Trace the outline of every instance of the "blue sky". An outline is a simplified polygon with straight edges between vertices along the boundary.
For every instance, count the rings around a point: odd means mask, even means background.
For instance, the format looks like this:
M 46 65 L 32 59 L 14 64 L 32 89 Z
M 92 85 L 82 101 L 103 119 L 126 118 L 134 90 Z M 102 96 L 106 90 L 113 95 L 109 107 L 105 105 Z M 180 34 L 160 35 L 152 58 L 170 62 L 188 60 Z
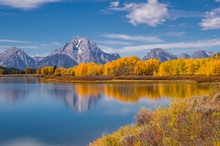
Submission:
M 69 41 L 76 36 L 83 36 L 97 42 L 98 46 L 103 50 L 110 53 L 116 52 L 123 56 L 130 56 L 135 55 L 141 58 L 152 48 L 161 48 L 176 54 L 186 53 L 190 54 L 198 50 L 204 50 L 217 52 L 220 51 L 220 0 L 134 0 L 136 1 L 124 0 L 115 1 L 107 0 L 19 0 L 0 0 L 0 52 L 12 46 L 16 46 L 22 49 L 31 56 L 40 55 L 48 55 L 52 50 L 63 47 L 65 43 Z

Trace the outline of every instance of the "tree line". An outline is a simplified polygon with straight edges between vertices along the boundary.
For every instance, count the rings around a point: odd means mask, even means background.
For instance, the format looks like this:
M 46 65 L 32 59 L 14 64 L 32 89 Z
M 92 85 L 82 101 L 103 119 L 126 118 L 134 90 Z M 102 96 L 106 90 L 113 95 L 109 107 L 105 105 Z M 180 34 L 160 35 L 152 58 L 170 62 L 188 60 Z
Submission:
M 142 61 L 137 57 L 124 57 L 111 62 L 107 62 L 107 63 L 103 65 L 97 64 L 93 62 L 87 63 L 81 63 L 75 67 L 67 68 L 57 68 L 50 66 L 46 66 L 36 71 L 38 74 L 49 75 L 53 74 L 59 76 L 63 75 L 82 76 L 144 76 L 148 75 L 161 76 L 176 76 L 193 75 L 220 76 L 220 58 L 192 59 L 180 59 L 172 60 L 164 62 L 161 62 L 157 59 L 150 59 L 146 61 Z
M 150 59 L 146 61 L 143 61 L 137 57 L 134 56 L 130 57 L 126 57 L 120 58 L 111 62 L 107 62 L 107 63 L 103 65 L 92 62 L 88 63 L 81 63 L 74 67 L 66 68 L 58 68 L 54 66 L 46 66 L 39 69 L 32 69 L 28 67 L 21 73 L 30 74 L 35 74 L 50 75 L 63 76 L 67 75 L 68 76 L 145 76 L 149 75 L 158 76 L 176 76 L 195 75 L 216 76 L 220 76 L 220 53 L 218 53 L 211 58 L 199 59 L 184 59 L 182 58 L 174 60 L 170 60 L 165 62 L 161 62 L 157 59 Z M 4 69 L 0 69 L 0 74 L 6 73 Z
M 26 72 L 24 70 L 16 68 L 8 68 L 0 66 L 0 74 L 23 74 Z M 34 72 L 35 69 L 30 69 Z

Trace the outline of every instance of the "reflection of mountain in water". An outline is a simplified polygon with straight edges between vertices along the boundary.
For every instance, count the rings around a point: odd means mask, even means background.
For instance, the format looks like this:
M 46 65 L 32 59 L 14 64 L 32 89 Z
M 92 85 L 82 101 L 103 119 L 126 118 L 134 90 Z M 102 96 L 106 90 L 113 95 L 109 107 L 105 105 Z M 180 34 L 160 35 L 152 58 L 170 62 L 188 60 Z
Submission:
M 100 94 L 96 96 L 79 96 L 75 94 L 75 97 L 73 94 L 73 98 L 68 98 L 68 97 L 64 99 L 65 103 L 70 107 L 71 107 L 77 111 L 81 112 L 88 111 L 90 108 L 95 107 L 99 99 L 101 99 L 101 95 Z
M 91 108 L 96 106 L 97 103 L 102 97 L 100 93 L 101 92 L 91 92 L 87 93 L 88 89 L 94 89 L 94 90 L 91 91 L 96 91 L 95 89 L 98 89 L 98 87 L 93 87 L 95 88 L 90 87 L 93 85 L 86 85 L 76 84 L 75 86 L 67 85 L 55 85 L 51 90 L 50 88 L 50 92 L 55 98 L 63 100 L 64 102 L 67 106 L 72 108 L 79 112 L 82 112 L 87 111 Z
M 23 87 L 19 87 L 19 85 L 15 86 L 12 86 L 8 85 L 6 86 L 2 86 L 0 90 L 0 98 L 5 98 L 5 99 L 10 101 L 11 102 L 16 103 L 20 101 L 23 101 L 31 91 L 32 90 Z
M 118 83 L 96 84 L 92 83 L 88 84 L 77 83 L 72 86 L 70 85 L 60 85 L 54 86 L 50 89 L 50 93 L 58 99 L 62 99 L 67 106 L 72 108 L 80 112 L 89 110 L 92 107 L 96 106 L 97 102 L 103 97 L 113 98 L 114 99 L 125 103 L 130 102 L 128 103 L 133 103 L 138 102 L 142 98 L 157 100 L 160 98 L 182 98 L 195 96 L 206 95 L 209 93 L 208 85 L 197 84 L 185 83 L 180 84 L 176 83 L 171 84 L 167 83 L 166 84 L 158 83 L 151 84 L 149 83 Z
M 61 100 L 69 107 L 75 110 L 80 112 L 87 111 L 91 108 L 96 106 L 98 102 L 102 97 L 109 98 L 126 103 L 133 103 L 138 102 L 141 98 L 157 100 L 160 98 L 182 98 L 196 96 L 207 95 L 211 92 L 215 92 L 213 87 L 211 90 L 210 85 L 205 84 L 187 83 L 136 83 L 138 82 L 130 83 L 87 83 L 65 84 L 44 84 L 40 79 L 28 78 L 10 78 L 8 79 L 4 78 L 0 78 L 0 98 L 4 98 L 11 101 L 15 103 L 22 100 L 27 97 L 30 93 L 35 92 L 39 90 L 44 90 L 43 93 L 46 92 L 50 93 L 51 96 L 57 99 Z
M 38 80 L 42 80 L 40 78 L 24 77 L 14 78 L 16 77 L 1 77 L 0 80 L 0 98 L 5 98 L 5 99 L 10 101 L 11 102 L 16 103 L 20 101 L 23 101 L 27 96 L 29 94 L 35 90 L 35 88 L 31 88 L 30 86 L 31 84 L 35 84 Z

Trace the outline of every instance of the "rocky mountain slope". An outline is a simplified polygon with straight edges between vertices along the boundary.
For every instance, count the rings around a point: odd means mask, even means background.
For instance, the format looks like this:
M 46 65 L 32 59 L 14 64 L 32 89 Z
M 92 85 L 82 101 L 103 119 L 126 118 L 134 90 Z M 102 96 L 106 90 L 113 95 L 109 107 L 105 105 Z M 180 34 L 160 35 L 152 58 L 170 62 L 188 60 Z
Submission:
M 68 56 L 78 63 L 83 62 L 87 63 L 90 62 L 94 62 L 99 64 L 103 64 L 109 61 L 115 60 L 121 57 L 117 54 L 109 54 L 104 52 L 98 47 L 96 43 L 91 41 L 84 37 L 75 37 L 69 42 L 59 51 L 57 51 L 59 55 L 59 53 L 60 53 L 68 55 Z
M 77 65 L 77 63 L 72 59 L 68 56 L 64 54 L 53 54 L 51 55 L 50 55 L 41 60 L 42 61 L 37 62 L 36 67 L 39 68 L 46 66 L 51 66 L 62 67 L 67 68 L 72 67 Z
M 206 58 L 210 57 L 208 53 L 209 52 L 207 52 L 203 50 L 198 50 L 200 51 L 197 51 L 191 55 L 191 58 L 195 58 L 193 59 L 200 58 Z
M 147 55 L 143 57 L 143 60 L 147 60 L 152 58 L 156 58 L 162 62 L 169 60 L 176 59 L 177 59 L 177 56 L 176 56 L 172 54 L 171 53 L 159 48 L 154 49 L 150 50 L 151 51 L 147 53 Z
M 13 47 L 0 53 L 0 66 L 9 67 L 11 67 L 23 69 L 27 67 L 28 66 L 34 67 L 36 62 L 34 59 L 29 56 L 22 50 L 15 47 Z
M 189 55 L 185 53 L 178 55 L 178 58 L 186 58 L 184 59 L 190 58 L 190 55 Z

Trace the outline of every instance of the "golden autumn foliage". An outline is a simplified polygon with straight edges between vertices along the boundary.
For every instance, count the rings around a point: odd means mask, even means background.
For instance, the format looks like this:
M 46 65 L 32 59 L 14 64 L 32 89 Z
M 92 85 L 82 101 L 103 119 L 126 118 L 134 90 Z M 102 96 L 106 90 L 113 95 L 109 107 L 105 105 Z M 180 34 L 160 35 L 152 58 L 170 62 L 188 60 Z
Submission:
M 113 68 L 113 64 L 111 62 L 107 62 L 104 66 L 104 72 L 103 70 L 104 75 L 108 76 L 113 75 L 114 71 Z
M 211 60 L 208 64 L 207 62 L 206 68 L 207 69 L 203 71 L 207 74 L 205 75 L 212 76 L 219 76 L 220 74 L 220 60 Z
M 140 59 L 138 57 L 132 56 L 133 57 L 128 57 L 120 58 L 116 60 L 111 62 L 107 62 L 104 66 L 104 75 L 111 75 L 115 76 L 122 75 L 134 75 L 134 70 L 135 66 Z
M 75 74 L 75 69 L 76 68 L 72 67 L 67 69 L 67 73 L 72 76 L 76 75 Z
M 216 54 L 211 57 L 215 59 L 220 59 L 220 52 L 216 53 Z
M 207 97 L 205 96 L 201 97 L 187 98 L 182 100 L 178 100 L 171 102 L 169 108 L 157 108 L 154 112 L 148 109 L 143 108 L 137 113 L 136 117 L 136 124 L 132 125 L 133 126 L 128 125 L 119 129 L 115 132 L 109 135 L 104 135 L 92 143 L 90 143 L 90 146 L 133 146 L 156 145 L 219 145 L 220 113 L 220 94 L 218 94 L 213 97 Z
M 93 62 L 91 62 L 87 64 L 87 71 L 86 75 L 89 76 L 97 76 L 102 74 L 103 72 L 103 65 L 99 65 Z
M 137 75 L 153 75 L 155 72 L 156 74 L 161 63 L 160 62 L 158 59 L 150 59 L 146 61 L 138 61 L 135 65 L 134 70 L 134 74 Z
M 103 73 L 103 69 L 102 65 L 99 65 L 93 62 L 91 62 L 87 64 L 83 63 L 81 63 L 77 66 L 75 68 L 75 76 L 97 76 L 102 74 Z
M 87 63 L 81 63 L 74 67 L 68 68 L 69 69 L 63 68 L 58 68 L 47 66 L 40 69 L 42 70 L 36 70 L 37 74 L 42 74 L 46 75 L 50 74 L 54 74 L 58 76 L 62 75 L 79 76 L 146 76 L 150 75 L 159 76 L 193 76 L 197 75 L 202 76 L 220 76 L 220 61 L 218 53 L 211 58 L 199 59 L 184 59 L 182 58 L 174 60 L 170 60 L 162 63 L 157 59 L 150 59 L 146 61 L 143 61 L 138 58 L 134 56 L 130 57 L 126 57 L 120 58 L 111 62 L 107 62 L 106 64 L 102 65 L 97 64 L 93 62 Z
M 220 60 L 218 59 L 213 59 L 207 58 L 205 59 L 182 59 L 172 60 L 162 63 L 159 67 L 159 69 L 157 75 L 160 76 L 173 76 L 190 75 L 200 75 L 215 76 L 219 76 L 220 74 Z
M 54 71 L 54 75 L 59 76 L 64 75 L 62 74 L 67 74 L 67 69 L 65 68 L 56 68 L 55 73 Z
M 55 67 L 53 66 L 46 66 L 42 68 L 41 69 L 41 74 L 46 75 L 50 75 L 54 74 L 55 70 Z
M 87 69 L 88 71 L 87 65 L 83 62 L 79 64 L 78 64 L 75 69 L 75 76 L 86 76 L 87 74 Z
M 0 74 L 4 74 L 4 70 L 2 69 L 0 69 Z

